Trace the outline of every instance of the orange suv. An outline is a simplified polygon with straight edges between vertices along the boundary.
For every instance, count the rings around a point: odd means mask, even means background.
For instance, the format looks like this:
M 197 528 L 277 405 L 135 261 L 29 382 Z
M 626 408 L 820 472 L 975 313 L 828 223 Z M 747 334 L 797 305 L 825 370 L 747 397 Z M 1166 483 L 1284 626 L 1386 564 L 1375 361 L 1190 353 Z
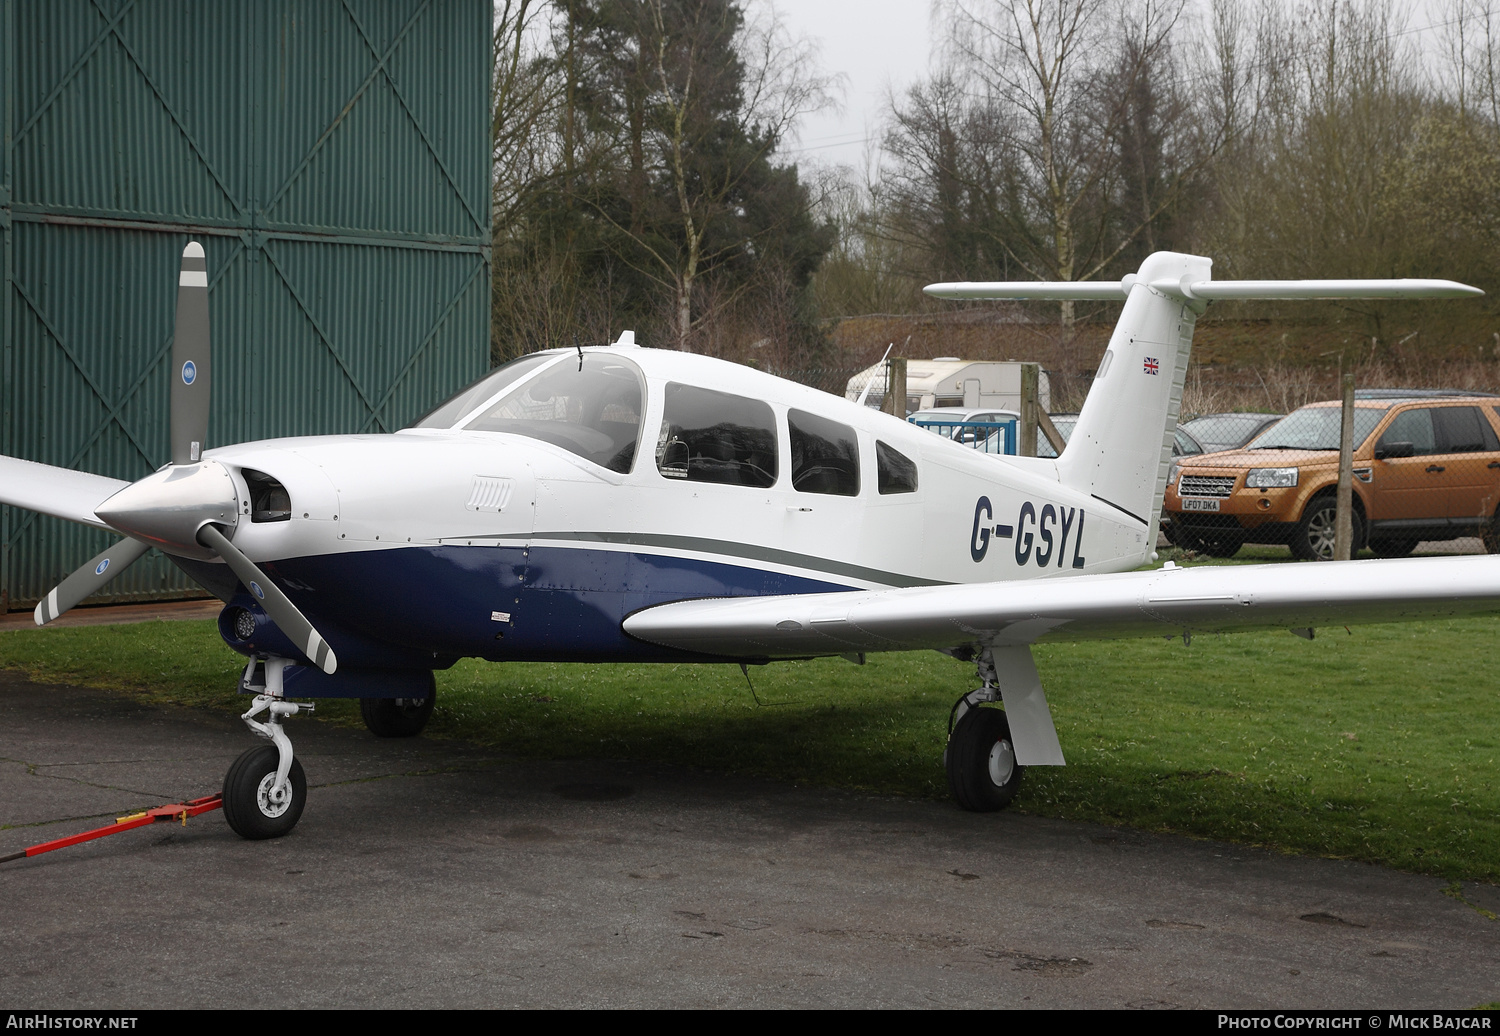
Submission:
M 1354 417 L 1353 549 L 1367 546 L 1377 555 L 1391 557 L 1409 554 L 1419 541 L 1480 536 L 1490 553 L 1500 553 L 1497 510 L 1500 506 L 1500 397 L 1431 391 L 1367 390 L 1356 394 Z M 1174 544 L 1229 558 L 1245 543 L 1285 543 L 1299 559 L 1324 560 L 1333 558 L 1341 407 L 1337 401 L 1311 404 L 1293 412 L 1241 449 L 1184 458 L 1173 466 L 1165 493 L 1166 532 Z

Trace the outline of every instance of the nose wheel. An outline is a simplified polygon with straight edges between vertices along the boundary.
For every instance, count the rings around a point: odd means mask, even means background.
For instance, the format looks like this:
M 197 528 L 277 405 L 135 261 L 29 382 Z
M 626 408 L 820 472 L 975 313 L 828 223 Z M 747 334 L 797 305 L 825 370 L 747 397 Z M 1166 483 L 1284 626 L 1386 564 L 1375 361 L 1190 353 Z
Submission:
M 300 818 L 306 799 L 306 778 L 300 762 L 293 757 L 284 781 L 278 781 L 280 754 L 275 745 L 259 745 L 246 750 L 232 765 L 226 775 L 222 791 L 222 800 L 225 817 L 232 829 L 243 838 L 257 840 L 279 837 L 291 831 Z
M 222 792 L 223 813 L 232 829 L 243 838 L 257 840 L 279 837 L 291 831 L 299 820 L 306 802 L 306 779 L 301 763 L 294 756 L 291 743 L 283 728 L 284 718 L 313 710 L 312 704 L 287 702 L 282 697 L 282 674 L 289 662 L 286 658 L 250 659 L 241 687 L 261 691 L 242 718 L 252 732 L 272 742 L 250 748 L 238 757 L 225 776 Z M 264 722 L 255 718 L 264 713 Z

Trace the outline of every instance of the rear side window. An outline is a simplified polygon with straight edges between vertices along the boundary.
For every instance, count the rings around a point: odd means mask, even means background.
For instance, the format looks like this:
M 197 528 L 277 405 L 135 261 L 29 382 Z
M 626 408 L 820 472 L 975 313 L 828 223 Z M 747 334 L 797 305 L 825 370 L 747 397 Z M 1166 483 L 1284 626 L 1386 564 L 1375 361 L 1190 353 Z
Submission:
M 876 447 L 878 474 L 878 490 L 881 495 L 908 493 L 916 492 L 918 487 L 917 468 L 915 463 L 898 451 L 881 441 L 877 441 Z
M 703 482 L 770 488 L 777 480 L 777 444 L 774 412 L 762 401 L 671 382 L 665 388 L 664 417 L 656 452 L 658 470 L 664 477 Z
M 852 428 L 811 413 L 793 409 L 787 412 L 792 459 L 792 485 L 796 491 L 829 495 L 858 496 L 860 487 L 857 439 Z
M 1382 435 L 1378 445 L 1384 446 L 1398 442 L 1411 442 L 1414 448 L 1414 455 L 1419 456 L 1430 455 L 1436 451 L 1436 441 L 1432 415 L 1434 410 L 1427 408 L 1404 411 L 1395 417 Z
M 1500 449 L 1493 429 L 1477 407 L 1446 407 L 1433 410 L 1438 451 L 1446 453 L 1481 452 L 1492 452 Z

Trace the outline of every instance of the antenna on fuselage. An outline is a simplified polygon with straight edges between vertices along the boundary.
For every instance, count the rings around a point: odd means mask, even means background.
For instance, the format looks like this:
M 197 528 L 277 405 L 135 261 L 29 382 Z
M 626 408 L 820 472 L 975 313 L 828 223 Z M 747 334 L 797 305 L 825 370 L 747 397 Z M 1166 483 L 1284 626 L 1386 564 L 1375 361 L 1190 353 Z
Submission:
M 868 397 L 876 379 L 873 374 L 867 381 L 858 401 L 858 405 L 863 406 L 867 404 Z M 887 349 L 881 360 L 876 366 L 883 365 L 886 361 L 894 346 L 893 342 L 889 344 Z
M 578 358 L 579 364 L 578 369 L 580 373 L 584 362 L 584 358 L 577 333 L 573 333 L 573 343 L 578 353 Z

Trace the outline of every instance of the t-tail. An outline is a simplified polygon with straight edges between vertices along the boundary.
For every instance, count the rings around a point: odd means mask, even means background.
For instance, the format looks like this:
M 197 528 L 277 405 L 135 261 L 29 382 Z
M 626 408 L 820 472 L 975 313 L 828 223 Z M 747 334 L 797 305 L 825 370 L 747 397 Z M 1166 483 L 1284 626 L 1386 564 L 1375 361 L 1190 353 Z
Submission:
M 1242 299 L 1450 298 L 1483 295 L 1481 290 L 1452 281 L 1419 279 L 1353 280 L 1213 281 L 1210 258 L 1160 251 L 1146 258 L 1138 272 L 1113 282 L 964 282 L 927 285 L 925 292 L 938 298 L 1006 300 L 1105 300 L 1125 303 L 1069 442 L 1055 466 L 1060 481 L 1138 519 L 1151 530 L 1146 542 L 1152 544 L 1169 467 L 1196 320 L 1213 300 Z

